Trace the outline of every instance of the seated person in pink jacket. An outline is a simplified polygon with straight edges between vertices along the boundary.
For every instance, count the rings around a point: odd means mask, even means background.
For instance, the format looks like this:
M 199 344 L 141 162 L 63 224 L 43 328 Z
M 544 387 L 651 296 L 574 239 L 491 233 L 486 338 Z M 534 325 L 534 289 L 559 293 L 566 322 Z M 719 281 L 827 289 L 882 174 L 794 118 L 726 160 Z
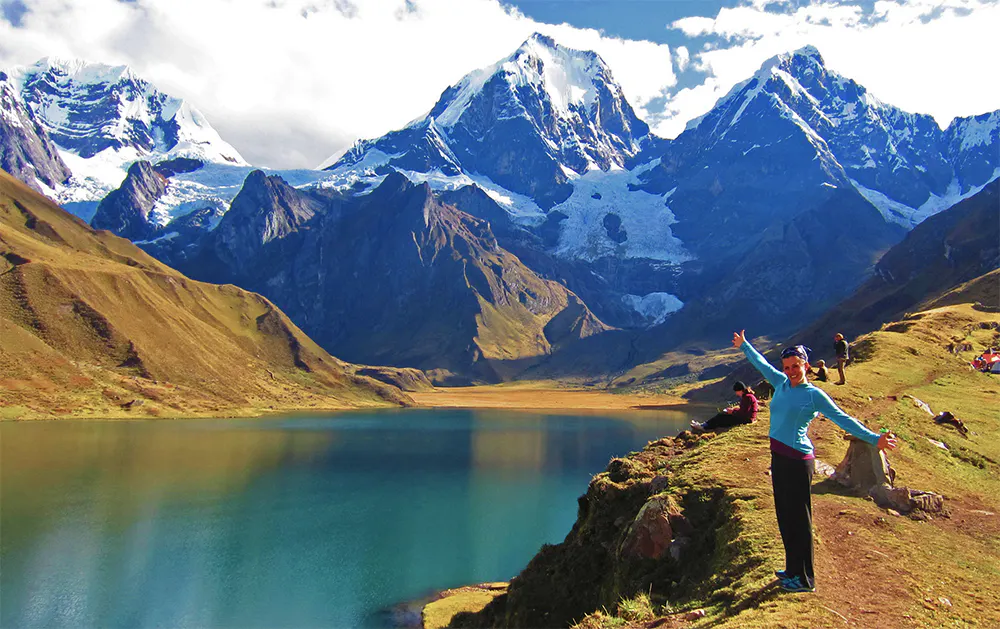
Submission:
M 691 421 L 691 429 L 695 432 L 700 432 L 756 422 L 759 404 L 752 388 L 737 380 L 733 387 L 734 392 L 740 397 L 740 405 L 728 407 L 710 419 L 702 423 Z

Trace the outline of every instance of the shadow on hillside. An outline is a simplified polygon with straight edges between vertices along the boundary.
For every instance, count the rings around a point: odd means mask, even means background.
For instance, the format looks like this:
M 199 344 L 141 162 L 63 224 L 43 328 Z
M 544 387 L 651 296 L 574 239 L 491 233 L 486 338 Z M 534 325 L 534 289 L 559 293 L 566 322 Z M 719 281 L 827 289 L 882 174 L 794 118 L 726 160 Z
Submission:
M 547 356 L 540 356 L 508 360 L 490 360 L 497 373 L 515 374 L 514 379 L 580 378 L 591 384 L 606 384 L 635 364 L 637 331 L 612 330 L 560 346 Z
M 503 374 L 505 380 L 530 380 L 563 379 L 582 380 L 586 385 L 605 387 L 612 383 L 622 386 L 637 384 L 636 380 L 617 381 L 627 372 L 638 365 L 647 363 L 665 353 L 676 350 L 690 341 L 687 337 L 681 337 L 670 343 L 658 345 L 655 355 L 650 354 L 649 330 L 615 330 L 561 344 L 550 355 L 507 360 L 489 360 L 490 365 L 496 373 Z M 704 380 L 728 374 L 733 368 L 733 361 L 720 361 L 719 365 L 694 373 L 689 370 L 686 363 L 671 365 L 662 371 L 644 378 L 663 379 L 689 377 Z M 720 349 L 724 349 L 724 344 L 720 342 Z
M 746 597 L 736 601 L 732 601 L 728 604 L 724 601 L 719 600 L 724 597 L 721 592 L 714 598 L 718 601 L 723 603 L 723 613 L 726 618 L 734 618 L 744 611 L 757 608 L 766 603 L 777 599 L 784 593 L 779 587 L 779 580 L 775 579 L 758 588 L 748 591 Z
M 828 478 L 820 482 L 812 485 L 812 495 L 832 495 L 856 498 L 864 495 L 858 491 L 844 486 L 838 483 L 831 478 Z

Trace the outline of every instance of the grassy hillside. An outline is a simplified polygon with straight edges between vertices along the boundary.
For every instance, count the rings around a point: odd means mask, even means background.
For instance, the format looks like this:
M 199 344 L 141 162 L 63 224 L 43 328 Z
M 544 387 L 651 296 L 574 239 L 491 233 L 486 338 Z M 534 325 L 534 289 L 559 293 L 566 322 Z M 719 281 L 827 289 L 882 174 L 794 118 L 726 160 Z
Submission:
M 888 458 L 897 472 L 896 485 L 944 494 L 947 513 L 920 520 L 895 515 L 819 476 L 814 479 L 813 504 L 816 534 L 817 593 L 792 595 L 779 592 L 772 571 L 783 566 L 768 470 L 767 410 L 757 424 L 736 428 L 711 438 L 661 441 L 612 464 L 592 481 L 573 530 L 562 544 L 544 548 L 510 586 L 480 613 L 455 617 L 454 626 L 535 626 L 546 616 L 562 627 L 577 622 L 588 628 L 635 627 L 1000 627 L 1000 410 L 1000 378 L 970 370 L 968 361 L 987 346 L 1000 344 L 1000 316 L 967 303 L 986 286 L 980 280 L 951 293 L 949 304 L 918 312 L 857 339 L 858 361 L 850 367 L 847 386 L 820 383 L 843 408 L 875 429 L 891 428 L 903 442 Z M 696 530 L 680 560 L 627 560 L 621 552 L 627 529 L 643 506 L 657 500 L 679 507 Z M 828 421 L 817 420 L 810 431 L 820 460 L 836 466 L 847 450 L 842 431 Z M 950 410 L 972 430 L 967 440 L 952 428 L 938 425 L 907 396 L 917 397 L 936 411 Z M 687 618 L 686 613 L 704 609 L 704 616 Z M 928 440 L 946 443 L 945 450 Z
M 355 373 L 356 367 L 333 358 L 304 335 L 287 317 L 264 297 L 237 288 L 196 282 L 161 264 L 124 239 L 91 228 L 8 175 L 0 171 L 0 418 L 23 418 L 62 416 L 181 416 L 256 413 L 289 409 L 377 406 L 408 402 L 399 389 Z

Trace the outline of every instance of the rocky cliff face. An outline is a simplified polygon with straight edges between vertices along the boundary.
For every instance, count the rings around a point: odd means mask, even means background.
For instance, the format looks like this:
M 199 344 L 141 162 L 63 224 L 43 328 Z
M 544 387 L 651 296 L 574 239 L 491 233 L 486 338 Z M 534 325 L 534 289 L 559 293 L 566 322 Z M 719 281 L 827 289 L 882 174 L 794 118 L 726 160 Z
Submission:
M 68 182 L 71 174 L 44 128 L 34 116 L 30 109 L 23 104 L 12 80 L 5 72 L 0 71 L 0 168 L 37 190 L 53 189 Z
M 612 459 L 606 470 L 593 478 L 585 494 L 579 498 L 578 518 L 563 543 L 543 546 L 524 570 L 511 581 L 508 590 L 477 614 L 461 613 L 453 617 L 451 627 L 569 627 L 596 610 L 615 610 L 622 599 L 644 593 L 676 600 L 691 594 L 683 588 L 708 576 L 712 566 L 709 560 L 728 540 L 720 528 L 726 523 L 728 497 L 723 489 L 716 487 L 691 488 L 671 486 L 672 459 L 710 436 L 698 437 L 685 433 L 683 437 L 662 439 L 625 458 Z
M 663 325 L 645 332 L 640 360 L 650 360 L 677 338 L 718 336 L 720 330 L 743 329 L 765 329 L 774 334 L 789 334 L 822 314 L 852 292 L 866 277 L 880 254 L 903 236 L 902 229 L 884 221 L 877 210 L 856 192 L 849 190 L 835 190 L 825 202 L 781 223 L 771 224 L 746 238 L 753 242 L 738 256 L 724 258 L 725 263 L 700 274 L 706 282 L 698 297 Z M 685 279 L 693 282 L 695 273 L 691 273 Z
M 249 174 L 240 192 L 234 199 L 229 209 L 212 235 L 213 251 L 229 269 L 244 269 L 251 265 L 254 257 L 260 248 L 275 240 L 284 238 L 292 234 L 316 215 L 324 203 L 320 199 L 307 193 L 297 191 L 277 176 L 269 177 L 257 169 Z
M 117 235 L 135 241 L 148 240 L 154 238 L 163 230 L 163 226 L 156 221 L 152 213 L 157 201 L 167 190 L 167 179 L 156 171 L 150 163 L 145 161 L 137 161 L 129 168 L 126 178 L 118 189 L 111 192 L 101 201 L 90 224 L 97 229 L 106 229 Z
M 922 283 L 921 278 L 934 283 L 926 287 L 928 293 L 939 292 L 1000 267 L 1000 223 L 997 218 L 1000 205 L 1000 181 L 993 181 L 975 195 L 928 219 L 912 230 L 902 242 L 892 248 L 880 259 L 875 268 L 876 278 L 889 285 L 898 286 L 914 282 Z

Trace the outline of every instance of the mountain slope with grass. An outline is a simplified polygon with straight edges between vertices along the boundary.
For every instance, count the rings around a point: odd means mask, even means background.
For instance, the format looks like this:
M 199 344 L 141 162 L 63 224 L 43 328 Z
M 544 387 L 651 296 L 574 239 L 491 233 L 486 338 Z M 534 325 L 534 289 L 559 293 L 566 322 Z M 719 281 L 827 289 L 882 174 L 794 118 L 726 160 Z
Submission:
M 782 568 L 783 557 L 770 486 L 766 406 L 758 423 L 711 436 L 666 438 L 609 464 L 607 471 L 596 476 L 579 502 L 579 518 L 563 543 L 544 547 L 505 592 L 479 612 L 455 615 L 451 626 L 483 627 L 577 626 L 582 628 L 713 627 L 991 627 L 1000 624 L 1000 457 L 1000 379 L 969 369 L 968 361 L 985 348 L 1000 343 L 1000 316 L 972 305 L 981 300 L 984 285 L 1000 279 L 997 271 L 951 290 L 944 305 L 914 313 L 861 337 L 855 344 L 861 348 L 844 387 L 818 382 L 844 409 L 874 429 L 889 428 L 899 437 L 902 445 L 888 456 L 899 485 L 944 495 L 945 513 L 898 515 L 818 474 L 812 490 L 818 592 L 810 594 L 781 594 L 772 571 Z M 829 421 L 817 418 L 810 430 L 819 460 L 836 466 L 848 449 L 843 432 Z M 936 412 L 951 411 L 971 430 L 965 438 L 950 426 L 937 424 L 916 399 Z M 666 536 L 655 543 L 639 535 L 653 512 Z
M 157 261 L 124 239 L 93 229 L 5 173 L 0 176 L 0 417 L 95 416 L 178 416 L 258 413 L 270 410 L 399 405 L 408 400 L 397 388 L 355 373 L 359 368 L 334 358 L 315 344 L 267 299 L 227 284 L 222 286 L 196 282 Z

